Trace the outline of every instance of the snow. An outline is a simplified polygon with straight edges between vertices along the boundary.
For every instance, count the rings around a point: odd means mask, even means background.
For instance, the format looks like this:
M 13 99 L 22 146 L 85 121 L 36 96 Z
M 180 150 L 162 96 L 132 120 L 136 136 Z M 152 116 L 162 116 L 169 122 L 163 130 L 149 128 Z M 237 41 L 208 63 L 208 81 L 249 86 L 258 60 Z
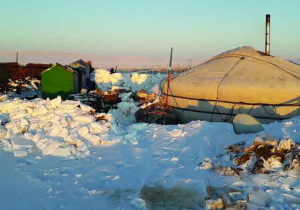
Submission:
M 83 157 L 90 154 L 89 147 L 102 144 L 112 144 L 122 140 L 126 143 L 132 143 L 137 144 L 136 136 L 137 132 L 134 128 L 130 129 L 122 128 L 117 124 L 123 122 L 122 119 L 133 121 L 134 114 L 137 109 L 133 102 L 122 102 L 117 110 L 113 110 L 114 118 L 111 117 L 111 114 L 105 114 L 108 121 L 102 121 L 96 122 L 95 117 L 89 112 L 93 109 L 76 101 L 62 101 L 60 97 L 52 100 L 37 99 L 30 101 L 17 99 L 4 101 L 0 105 L 1 113 L 0 118 L 4 125 L 1 128 L 1 141 L 4 150 L 13 152 L 18 157 L 25 156 L 30 153 L 39 152 L 44 155 L 49 155 L 66 157 L 75 156 Z M 120 122 L 115 121 L 119 118 Z M 140 126 L 136 126 L 138 130 Z
M 103 69 L 96 69 L 91 75 L 91 80 L 96 82 L 98 88 L 99 88 L 103 91 L 109 90 L 113 87 L 118 87 L 120 86 L 124 88 L 128 88 L 132 90 L 133 92 L 138 91 L 142 89 L 148 90 L 152 92 L 158 93 L 159 91 L 158 85 L 161 81 L 167 77 L 167 75 L 162 73 L 153 74 L 137 73 L 138 72 L 130 73 L 118 73 L 110 74 L 109 70 Z
M 249 147 L 255 142 L 268 142 L 283 151 L 288 151 L 296 148 L 300 142 L 300 116 L 282 122 L 263 125 L 265 130 L 258 134 L 248 134 L 236 135 L 231 124 L 196 121 L 182 125 L 160 125 L 134 122 L 134 113 L 139 107 L 130 97 L 130 93 L 122 94 L 122 102 L 118 104 L 118 108 L 97 115 L 104 116 L 104 120 L 97 121 L 95 116 L 91 113 L 92 108 L 77 101 L 62 101 L 60 97 L 52 100 L 35 99 L 31 101 L 7 98 L 0 102 L 0 197 L 1 209 L 73 209 L 119 209 L 159 209 L 162 205 L 176 209 L 212 209 L 223 206 L 225 201 L 233 202 L 237 205 L 245 205 L 249 209 L 300 209 L 300 183 L 298 163 L 295 158 L 295 171 L 281 171 L 282 163 L 275 158 L 271 158 L 263 162 L 266 168 L 276 171 L 271 174 L 252 174 L 233 170 L 233 158 L 226 149 L 231 145 L 239 143 Z M 137 89 L 145 86 L 147 91 L 153 89 L 155 81 L 160 81 L 163 75 L 149 75 L 143 76 L 127 73 L 115 77 L 102 70 L 96 70 L 96 81 L 100 87 L 116 86 Z M 158 203 L 149 203 L 150 199 L 159 201 Z M 252 167 L 246 164 L 240 168 Z M 151 194 L 151 190 L 158 193 Z
M 120 84 L 120 83 L 123 79 L 123 77 L 121 73 L 117 73 L 111 74 L 109 73 L 111 72 L 105 69 L 98 69 L 94 71 L 91 76 L 91 80 L 101 84 L 101 86 L 103 90 L 110 89 L 110 88 L 112 85 L 116 85 Z

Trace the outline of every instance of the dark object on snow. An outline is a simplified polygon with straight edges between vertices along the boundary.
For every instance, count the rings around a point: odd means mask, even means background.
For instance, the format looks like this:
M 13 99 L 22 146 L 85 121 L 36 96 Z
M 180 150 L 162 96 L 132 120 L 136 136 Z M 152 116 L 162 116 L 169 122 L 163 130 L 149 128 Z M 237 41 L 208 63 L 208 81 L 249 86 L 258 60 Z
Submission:
M 239 166 L 240 165 L 242 165 L 246 163 L 252 158 L 251 154 L 247 154 L 240 156 L 236 158 L 234 162 L 235 162 L 235 164 Z
M 94 111 L 101 113 L 101 112 L 105 112 L 105 113 L 109 111 L 110 107 L 106 107 L 104 103 L 103 97 L 100 95 L 88 95 L 78 94 L 74 94 L 69 97 L 69 100 L 73 100 L 80 101 L 80 102 L 89 106 L 90 106 L 96 110 Z
M 37 96 L 39 95 L 32 95 L 34 96 L 29 96 L 22 98 L 28 100 L 32 100 L 40 97 Z
M 115 73 L 115 69 L 113 68 L 110 69 L 110 74 L 111 74 Z
M 213 170 L 219 173 L 224 176 L 235 176 L 239 178 L 241 178 L 239 170 L 234 168 L 235 167 L 228 166 L 230 167 L 219 166 L 217 167 Z
M 21 86 L 17 86 L 16 88 L 16 92 L 17 94 L 21 94 L 22 90 L 22 87 Z
M 244 146 L 245 148 L 245 142 L 241 142 L 241 143 L 234 144 L 229 146 L 227 149 L 227 151 L 232 153 L 237 154 L 241 153 L 245 150 Z
M 272 157 L 273 153 L 274 154 L 272 150 L 273 150 L 274 147 L 271 145 L 265 145 L 263 144 L 257 148 L 256 151 L 256 157 L 258 160 L 261 156 L 262 157 L 266 160 L 267 160 Z
M 178 122 L 173 112 L 166 111 L 160 108 L 156 108 L 148 107 L 150 108 L 143 109 L 139 109 L 135 114 L 136 121 L 139 122 L 153 123 L 167 125 L 178 124 Z
M 294 151 L 290 160 L 289 168 L 287 169 L 291 170 L 295 170 L 293 169 L 299 170 L 300 164 L 300 152 L 299 150 L 295 150 L 297 151 Z
M 260 160 L 257 160 L 257 163 L 256 161 L 251 171 L 251 173 L 256 174 L 263 173 L 264 175 L 264 173 L 268 174 L 269 172 L 266 171 L 264 167 L 264 161 L 262 159 L 258 159 Z

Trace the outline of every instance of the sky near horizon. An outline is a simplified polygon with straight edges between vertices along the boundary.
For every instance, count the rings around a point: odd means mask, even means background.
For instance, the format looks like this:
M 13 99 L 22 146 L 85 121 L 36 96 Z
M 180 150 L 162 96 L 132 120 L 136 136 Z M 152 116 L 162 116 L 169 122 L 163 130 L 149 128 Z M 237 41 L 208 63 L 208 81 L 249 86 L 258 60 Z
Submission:
M 131 56 L 141 56 L 155 58 L 167 58 L 171 47 L 174 47 L 174 56 L 178 59 L 205 59 L 230 49 L 242 46 L 251 46 L 258 50 L 264 51 L 265 36 L 265 14 L 271 14 L 271 54 L 288 58 L 300 58 L 300 0 L 270 0 L 266 1 L 260 0 L 242 1 L 236 0 L 120 0 L 0 0 L 0 51 L 49 51 L 118 56 L 122 55 Z

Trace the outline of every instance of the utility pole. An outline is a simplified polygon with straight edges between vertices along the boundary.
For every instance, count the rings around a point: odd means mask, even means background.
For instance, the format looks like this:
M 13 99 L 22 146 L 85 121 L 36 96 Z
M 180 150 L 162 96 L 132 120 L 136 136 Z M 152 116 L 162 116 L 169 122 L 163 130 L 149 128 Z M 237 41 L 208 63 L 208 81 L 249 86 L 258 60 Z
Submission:
M 173 52 L 173 46 L 171 49 L 169 64 L 168 73 L 168 80 L 167 89 L 166 102 L 166 106 L 168 106 L 168 98 L 170 85 L 171 77 L 172 62 Z

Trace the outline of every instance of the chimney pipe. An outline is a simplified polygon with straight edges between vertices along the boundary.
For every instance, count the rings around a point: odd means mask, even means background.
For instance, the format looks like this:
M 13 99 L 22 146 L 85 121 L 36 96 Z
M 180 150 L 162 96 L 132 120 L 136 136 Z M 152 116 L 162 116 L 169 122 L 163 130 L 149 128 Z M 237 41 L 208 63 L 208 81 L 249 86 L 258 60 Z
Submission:
M 18 59 L 19 55 L 18 57 L 18 51 L 16 54 L 16 63 L 18 63 Z
M 266 30 L 265 45 L 265 53 L 268 55 L 270 55 L 270 14 L 267 14 L 266 17 Z

